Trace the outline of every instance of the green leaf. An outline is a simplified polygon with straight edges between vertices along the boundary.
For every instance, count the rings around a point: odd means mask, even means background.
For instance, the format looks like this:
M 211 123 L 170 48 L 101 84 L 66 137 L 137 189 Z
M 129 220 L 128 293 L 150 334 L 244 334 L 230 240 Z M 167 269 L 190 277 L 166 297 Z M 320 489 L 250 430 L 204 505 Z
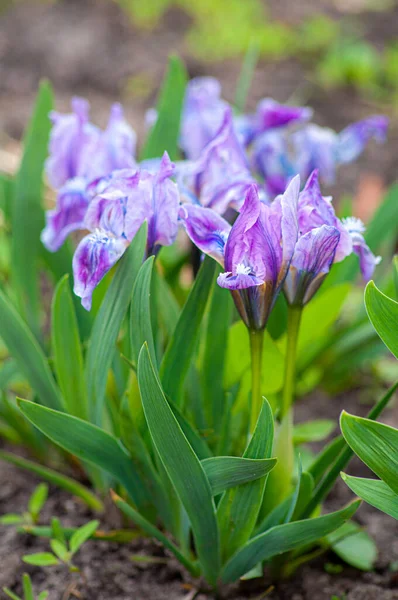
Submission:
M 19 596 L 18 596 L 12 592 L 9 588 L 5 587 L 3 587 L 3 592 L 12 600 L 24 600 Z
M 70 550 L 72 554 L 75 554 L 79 549 L 95 532 L 99 526 L 99 521 L 93 520 L 78 529 L 72 536 L 70 540 Z
M 88 418 L 87 395 L 85 382 L 82 350 L 79 335 L 78 325 L 67 274 L 58 283 L 53 297 L 51 314 L 52 318 L 51 326 L 52 342 L 52 347 L 54 358 L 54 365 L 58 383 L 62 392 L 67 412 L 78 417 Z
M 64 562 L 68 562 L 70 558 L 70 556 L 67 548 L 64 543 L 57 539 L 51 539 L 50 542 L 50 546 L 53 552 L 60 560 Z
M 113 492 L 111 492 L 114 501 L 117 507 L 137 525 L 141 529 L 151 537 L 155 538 L 169 550 L 170 550 L 180 563 L 187 568 L 190 573 L 195 576 L 199 576 L 199 573 L 196 565 L 189 560 L 162 532 L 149 522 L 132 507 Z
M 228 489 L 257 480 L 263 477 L 273 468 L 276 463 L 276 459 L 252 459 L 229 456 L 222 456 L 203 460 L 201 464 L 211 485 L 213 495 L 217 495 Z
M 218 508 L 218 518 L 222 540 L 223 558 L 228 558 L 248 540 L 254 529 L 262 503 L 266 482 L 265 478 L 246 484 L 228 492 L 223 497 Z M 272 412 L 268 402 L 264 400 L 253 435 L 243 455 L 245 459 L 269 459 L 272 451 L 274 432 L 274 424 Z
M 65 546 L 66 539 L 65 536 L 64 531 L 58 518 L 54 517 L 51 520 L 50 537 L 53 539 L 57 540 L 63 544 Z
M 63 401 L 59 390 L 53 377 L 44 354 L 36 339 L 28 327 L 4 293 L 0 289 L 0 336 L 18 365 L 20 372 L 24 375 L 42 403 L 49 407 L 59 409 L 63 408 Z
M 14 525 L 19 524 L 23 522 L 23 518 L 21 515 L 12 513 L 7 513 L 9 514 L 2 515 L 0 518 L 0 524 L 5 525 Z
M 374 479 L 358 478 L 341 473 L 342 478 L 351 490 L 360 498 L 369 504 L 398 520 L 398 496 L 387 484 L 382 481 Z
M 130 335 L 132 354 L 132 359 L 136 365 L 140 351 L 143 343 L 147 342 L 152 362 L 156 366 L 156 360 L 151 321 L 151 305 L 150 301 L 152 272 L 153 272 L 154 257 L 151 257 L 144 262 L 139 271 L 135 282 L 131 301 L 130 316 Z
M 47 600 L 49 596 L 49 592 L 45 591 L 44 591 L 40 593 L 38 597 L 38 600 Z
M 157 120 L 150 132 L 141 153 L 141 160 L 159 157 L 163 155 L 164 151 L 168 152 L 171 159 L 174 160 L 178 158 L 178 142 L 180 131 L 180 120 L 184 100 L 186 83 L 187 79 L 185 68 L 181 60 L 175 56 L 171 56 L 169 60 L 168 69 L 161 90 L 159 99 L 157 105 Z
M 383 294 L 376 286 L 372 280 L 367 285 L 365 292 L 365 304 L 369 318 L 375 330 L 385 344 L 397 359 L 398 357 L 398 302 Z
M 0 450 L 0 459 L 4 460 L 21 468 L 33 473 L 77 497 L 81 498 L 90 508 L 98 512 L 102 512 L 104 508 L 102 503 L 98 497 L 89 489 L 77 481 L 65 475 L 61 474 L 54 470 L 29 460 L 5 451 Z
M 398 430 L 386 425 L 371 420 L 350 415 L 343 410 L 340 421 L 340 424 L 343 435 L 347 443 L 362 461 L 381 479 L 396 493 L 398 493 Z
M 235 105 L 238 111 L 243 112 L 245 108 L 247 99 L 255 70 L 260 54 L 260 48 L 259 41 L 255 40 L 250 43 L 244 58 L 237 86 L 235 97 Z
M 232 296 L 219 286 L 215 284 L 212 293 L 205 337 L 204 353 L 201 368 L 201 373 L 203 385 L 204 408 L 209 428 L 214 429 L 217 434 L 220 430 L 225 409 L 225 401 L 222 378 L 219 374 L 224 372 L 228 332 L 231 322 L 233 305 Z
M 324 419 L 318 419 L 320 420 L 309 421 L 304 423 L 296 424 L 293 430 L 293 440 L 296 445 L 305 443 L 322 441 L 328 437 L 329 437 L 336 427 L 334 420 Z
M 28 504 L 28 510 L 31 514 L 34 520 L 36 520 L 40 513 L 44 505 L 47 500 L 48 494 L 48 485 L 44 483 L 40 483 L 36 488 L 30 498 Z
M 86 358 L 86 376 L 89 398 L 89 410 L 91 418 L 97 424 L 101 423 L 107 378 L 115 351 L 118 334 L 129 305 L 134 282 L 142 263 L 146 246 L 147 226 L 146 221 L 141 227 L 128 249 L 118 264 L 116 272 L 98 312 L 93 326 Z
M 23 582 L 24 600 L 34 600 L 32 584 L 31 580 L 28 574 L 24 573 L 23 576 Z
M 326 540 L 331 546 L 334 552 L 344 561 L 348 564 L 358 569 L 365 571 L 370 571 L 374 566 L 378 553 L 376 544 L 366 531 L 363 530 L 355 523 L 351 521 L 346 523 L 341 527 L 327 536 Z
M 315 458 L 313 462 L 309 467 L 308 472 L 312 475 L 315 484 L 318 484 L 327 470 L 335 461 L 338 456 L 346 446 L 345 442 L 342 436 L 339 436 L 332 440 Z
M 190 520 L 197 553 L 204 573 L 209 583 L 214 584 L 218 577 L 220 562 L 219 537 L 214 505 L 210 485 L 200 462 L 189 444 L 171 410 L 163 393 L 151 362 L 147 347 L 144 345 L 139 357 L 138 368 L 138 379 L 144 411 L 153 443 Z
M 182 311 L 172 338 L 168 345 L 161 364 L 160 373 L 164 391 L 175 403 L 179 404 L 181 395 L 182 387 L 193 357 L 199 335 L 201 322 L 205 311 L 210 289 L 214 285 L 215 261 L 209 257 L 206 257 L 200 269 L 197 277 Z
M 58 558 L 51 553 L 47 552 L 37 553 L 23 556 L 22 559 L 25 563 L 37 566 L 42 566 L 42 567 L 60 565 Z
M 398 255 L 395 255 L 393 258 L 393 279 L 395 291 L 395 297 L 398 298 Z
M 127 452 L 118 439 L 96 426 L 71 415 L 64 414 L 35 404 L 28 401 L 19 399 L 18 403 L 24 415 L 41 431 L 55 443 L 82 460 L 94 464 L 114 476 L 126 489 L 135 504 L 145 510 L 146 506 L 146 495 L 142 489 L 142 483 L 134 468 L 133 464 Z
M 258 563 L 292 550 L 314 543 L 339 527 L 352 516 L 360 505 L 360 501 L 356 501 L 343 509 L 320 517 L 279 525 L 249 540 L 245 546 L 236 552 L 224 567 L 221 573 L 221 578 L 224 583 L 231 583 L 255 567 Z
M 17 175 L 15 179 L 15 193 L 12 211 L 12 273 L 21 311 L 35 334 L 40 334 L 39 313 L 39 293 L 38 284 L 39 280 L 38 261 L 41 247 L 40 234 L 44 224 L 44 214 L 42 205 L 43 173 L 44 163 L 48 150 L 49 135 L 51 126 L 49 115 L 53 105 L 53 94 L 49 82 L 41 82 L 32 118 L 24 138 L 24 151 L 22 161 Z

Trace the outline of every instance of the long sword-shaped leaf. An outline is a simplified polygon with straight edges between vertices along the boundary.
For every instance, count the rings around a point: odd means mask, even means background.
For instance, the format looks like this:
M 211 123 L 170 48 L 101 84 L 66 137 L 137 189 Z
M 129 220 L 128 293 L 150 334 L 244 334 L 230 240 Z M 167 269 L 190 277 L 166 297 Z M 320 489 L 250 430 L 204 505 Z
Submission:
M 20 371 L 26 378 L 32 388 L 36 393 L 43 404 L 52 408 L 63 409 L 63 399 L 50 370 L 46 357 L 33 334 L 17 311 L 16 311 L 11 302 L 0 290 L 0 336 L 7 347 L 10 353 L 17 363 Z
M 102 512 L 104 508 L 102 503 L 98 497 L 86 487 L 69 477 L 54 470 L 32 461 L 2 450 L 0 450 L 0 459 L 4 460 L 21 468 L 37 475 L 41 478 L 67 491 L 75 496 L 79 497 L 91 508 L 96 511 Z
M 155 351 L 152 332 L 151 317 L 151 305 L 150 301 L 151 281 L 154 261 L 154 257 L 149 257 L 141 267 L 135 282 L 132 296 L 130 314 L 130 336 L 133 362 L 137 365 L 139 353 L 143 344 L 147 342 L 152 362 L 156 365 Z
M 133 501 L 138 508 L 145 511 L 149 508 L 147 495 L 140 479 L 126 450 L 119 440 L 96 426 L 73 416 L 58 412 L 35 404 L 26 400 L 19 399 L 18 403 L 23 414 L 42 432 L 55 443 L 82 460 L 93 464 L 108 472 L 123 485 Z
M 341 476 L 350 489 L 360 498 L 369 504 L 398 520 L 398 496 L 385 482 L 374 479 L 358 478 L 342 473 Z
M 392 353 L 398 358 L 398 303 L 381 292 L 376 286 L 372 280 L 368 284 L 365 291 L 365 303 L 368 315 L 371 322 L 377 333 Z
M 217 495 L 228 489 L 233 488 L 260 479 L 270 472 L 276 463 L 276 459 L 251 459 L 229 456 L 222 456 L 220 457 L 209 458 L 202 461 L 202 466 L 211 485 L 213 495 Z
M 59 283 L 55 291 L 52 304 L 52 324 L 51 328 L 54 363 L 57 379 L 63 395 L 66 409 L 68 413 L 78 417 L 88 418 L 87 396 L 84 373 L 83 358 L 79 334 L 78 325 L 68 279 L 66 274 Z
M 115 351 L 115 346 L 118 334 L 129 305 L 134 282 L 142 263 L 145 250 L 147 231 L 147 226 L 145 222 L 136 235 L 128 250 L 122 258 L 96 317 L 90 339 L 86 360 L 86 376 L 88 391 L 90 416 L 97 424 L 101 423 L 107 376 Z
M 213 284 L 216 262 L 207 256 L 203 263 L 178 321 L 176 328 L 168 346 L 162 362 L 160 371 L 162 384 L 165 392 L 174 402 L 179 403 L 183 384 L 194 354 L 199 334 L 200 327 L 210 290 Z
M 163 393 L 151 362 L 148 350 L 145 345 L 141 351 L 138 364 L 138 378 L 142 401 L 145 414 L 152 439 L 161 460 L 184 507 L 190 520 L 197 553 L 205 576 L 211 584 L 215 584 L 219 573 L 220 561 L 219 539 L 217 523 L 210 485 L 202 466 L 200 462 L 186 438 L 173 414 Z
M 180 129 L 180 122 L 187 78 L 185 69 L 181 60 L 177 57 L 170 57 L 168 69 L 161 91 L 157 107 L 157 120 L 150 132 L 141 154 L 141 160 L 160 157 L 165 150 L 169 153 L 171 160 L 178 158 L 178 141 Z
M 343 435 L 348 444 L 359 458 L 381 479 L 398 495 L 398 430 L 384 424 L 351 415 L 343 411 L 340 420 L 340 424 Z
M 262 503 L 266 482 L 265 478 L 241 486 L 235 490 L 228 491 L 223 497 L 218 509 L 218 519 L 221 533 L 223 557 L 228 559 L 239 548 L 246 543 L 253 531 Z M 274 432 L 274 425 L 272 411 L 267 401 L 264 401 L 252 438 L 244 454 L 244 459 L 269 459 L 272 451 Z
M 44 214 L 42 205 L 43 171 L 44 163 L 48 149 L 48 143 L 51 124 L 49 116 L 53 103 L 53 95 L 52 90 L 48 82 L 41 83 L 32 119 L 24 139 L 24 152 L 21 164 L 15 180 L 15 190 L 14 203 L 12 209 L 12 270 L 13 278 L 18 295 L 20 310 L 37 336 L 40 332 L 39 317 L 38 261 L 40 252 L 40 233 L 44 225 Z
M 253 538 L 231 558 L 222 570 L 221 578 L 224 583 L 229 583 L 235 581 L 253 568 L 259 563 L 284 553 L 308 544 L 314 543 L 321 538 L 327 535 L 345 523 L 356 511 L 361 501 L 356 501 L 343 509 L 320 517 L 276 526 L 268 531 Z

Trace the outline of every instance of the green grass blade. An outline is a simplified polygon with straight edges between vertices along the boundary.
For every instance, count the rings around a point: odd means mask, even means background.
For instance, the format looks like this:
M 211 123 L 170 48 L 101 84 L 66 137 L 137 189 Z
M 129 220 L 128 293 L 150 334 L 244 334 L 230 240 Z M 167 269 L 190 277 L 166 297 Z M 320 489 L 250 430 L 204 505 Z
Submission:
M 33 334 L 4 293 L 0 289 L 0 336 L 7 347 L 12 357 L 16 360 L 20 372 L 24 375 L 42 403 L 52 408 L 63 409 L 63 400 L 52 374 L 48 365 L 47 359 Z
M 255 70 L 260 54 L 260 49 L 258 41 L 252 41 L 249 45 L 248 49 L 245 55 L 238 81 L 235 97 L 235 106 L 239 112 L 243 112 L 245 108 L 247 99 L 250 89 Z
M 157 109 L 158 115 L 157 120 L 150 132 L 141 153 L 141 160 L 159 157 L 163 155 L 164 151 L 168 152 L 171 159 L 174 160 L 178 157 L 178 142 L 180 131 L 180 122 L 185 93 L 185 90 L 187 78 L 185 68 L 181 60 L 175 56 L 171 56 L 169 60 L 168 69 L 160 93 Z
M 141 479 L 135 471 L 133 464 L 127 452 L 118 439 L 96 426 L 76 417 L 45 408 L 28 401 L 19 399 L 18 403 L 23 414 L 41 431 L 55 443 L 82 460 L 93 464 L 108 472 L 124 486 L 131 498 L 138 508 L 145 510 L 149 509 L 148 500 Z
M 372 506 L 384 512 L 398 521 L 398 495 L 384 482 L 379 480 L 353 477 L 341 472 L 342 478 L 351 490 L 360 498 Z
M 36 335 L 40 335 L 39 313 L 38 262 L 41 249 L 40 233 L 44 225 L 44 213 L 42 205 L 43 173 L 44 163 L 48 150 L 48 143 L 51 125 L 49 115 L 53 105 L 53 93 L 49 82 L 41 82 L 32 118 L 24 139 L 24 151 L 22 161 L 17 175 L 15 179 L 15 195 L 12 210 L 12 274 L 21 312 Z
M 75 480 L 54 470 L 32 461 L 2 450 L 0 450 L 0 459 L 4 460 L 21 468 L 37 475 L 41 478 L 67 491 L 73 495 L 80 498 L 92 509 L 101 513 L 104 509 L 102 502 L 92 491 Z
M 136 235 L 130 246 L 118 265 L 116 272 L 98 312 L 93 326 L 86 358 L 86 378 L 88 389 L 90 419 L 97 424 L 101 424 L 104 402 L 106 385 L 108 373 L 116 348 L 116 342 L 122 322 L 128 309 L 135 279 L 142 264 L 145 250 L 147 234 L 147 226 L 145 222 Z
M 395 357 L 398 358 L 398 302 L 383 294 L 376 286 L 372 280 L 367 285 L 365 292 L 365 304 L 369 318 L 375 330 L 385 344 Z
M 153 443 L 190 520 L 196 549 L 205 577 L 211 584 L 215 584 L 219 573 L 220 559 L 219 540 L 217 523 L 210 485 L 200 462 L 187 440 L 171 410 L 161 388 L 150 359 L 148 348 L 144 346 L 140 354 L 138 365 L 138 379 L 144 411 Z
M 139 271 L 135 282 L 131 301 L 130 316 L 130 335 L 132 354 L 132 360 L 136 365 L 138 362 L 138 357 L 143 344 L 147 343 L 152 362 L 156 366 L 156 358 L 152 331 L 151 316 L 151 307 L 150 298 L 152 273 L 153 271 L 154 257 L 150 257 L 144 262 Z
M 167 348 L 163 358 L 160 371 L 163 388 L 166 394 L 176 403 L 180 404 L 182 387 L 193 357 L 199 335 L 200 327 L 205 310 L 210 290 L 214 282 L 214 277 L 216 262 L 207 256 L 204 261 L 180 316 L 176 328 Z
M 340 424 L 343 435 L 347 443 L 359 458 L 384 482 L 398 495 L 398 430 L 384 424 L 351 415 L 343 411 L 340 420 Z
M 211 485 L 213 495 L 217 495 L 228 489 L 233 488 L 260 479 L 269 473 L 276 463 L 276 459 L 252 459 L 229 456 L 223 456 L 205 459 L 201 462 L 202 466 Z
M 264 561 L 288 551 L 313 543 L 332 532 L 350 519 L 360 505 L 360 501 L 355 501 L 343 509 L 320 517 L 279 525 L 253 538 L 231 558 L 222 570 L 221 578 L 224 583 L 230 583 L 235 581 L 253 568 L 260 562 Z
M 57 375 L 57 379 L 63 395 L 67 413 L 84 419 L 88 417 L 87 395 L 85 382 L 83 357 L 79 334 L 78 325 L 69 284 L 69 278 L 66 274 L 57 285 L 52 302 L 52 323 L 51 328 L 53 357 L 54 355 L 54 367 Z

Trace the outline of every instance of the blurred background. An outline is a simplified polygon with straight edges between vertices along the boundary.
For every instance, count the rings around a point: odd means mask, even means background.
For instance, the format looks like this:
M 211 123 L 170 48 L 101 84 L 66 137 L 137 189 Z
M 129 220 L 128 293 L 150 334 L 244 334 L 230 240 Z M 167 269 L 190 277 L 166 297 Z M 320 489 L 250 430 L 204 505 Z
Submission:
M 372 143 L 358 162 L 339 170 L 338 183 L 331 191 L 339 198 L 346 194 L 354 195 L 358 213 L 366 220 L 380 200 L 386 187 L 396 178 L 397 165 L 398 63 L 398 3 L 391 0 L 206 0 L 0 0 L 0 139 L 2 169 L 11 170 L 18 157 L 20 137 L 29 117 L 39 80 L 44 77 L 50 79 L 55 89 L 57 109 L 67 111 L 71 95 L 83 95 L 91 102 L 93 120 L 104 126 L 110 104 L 117 99 L 123 103 L 129 120 L 142 140 L 145 110 L 154 104 L 169 53 L 177 53 L 184 58 L 190 77 L 207 74 L 214 75 L 222 81 L 224 98 L 233 101 L 242 61 L 250 43 L 256 42 L 260 54 L 246 107 L 253 110 L 260 97 L 272 97 L 281 102 L 311 105 L 315 110 L 315 122 L 340 130 L 351 122 L 374 113 L 385 113 L 391 118 L 388 142 L 381 146 Z

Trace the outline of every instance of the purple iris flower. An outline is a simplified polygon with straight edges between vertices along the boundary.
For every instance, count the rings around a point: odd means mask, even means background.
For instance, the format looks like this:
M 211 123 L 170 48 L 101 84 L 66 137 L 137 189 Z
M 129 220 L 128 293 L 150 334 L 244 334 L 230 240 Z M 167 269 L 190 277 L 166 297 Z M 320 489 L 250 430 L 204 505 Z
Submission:
M 126 169 L 114 171 L 111 176 L 102 181 L 100 186 L 97 182 L 98 193 L 90 202 L 84 218 L 84 227 L 92 232 L 81 240 L 76 250 L 73 261 L 74 283 L 75 294 L 82 298 L 82 304 L 88 311 L 91 307 L 92 292 L 104 276 L 123 254 L 144 221 L 148 222 L 147 254 L 156 254 L 162 245 L 171 245 L 174 241 L 178 230 L 179 192 L 177 186 L 170 178 L 174 172 L 174 165 L 165 152 L 156 175 L 143 170 Z
M 194 243 L 204 252 L 212 256 L 224 266 L 226 272 L 219 275 L 218 280 L 219 285 L 230 290 L 238 310 L 247 327 L 253 330 L 260 330 L 265 327 L 271 310 L 282 287 L 290 265 L 298 235 L 297 208 L 300 182 L 297 176 L 289 185 L 284 194 L 276 198 L 272 204 L 268 205 L 260 201 L 257 185 L 249 186 L 242 209 L 232 228 L 224 219 L 209 209 L 187 205 L 183 207 L 180 214 L 188 234 Z
M 46 226 L 42 233 L 41 239 L 46 248 L 52 252 L 57 251 L 72 231 L 84 228 L 84 216 L 90 200 L 89 183 L 111 173 L 114 169 L 135 168 L 134 156 L 136 140 L 136 135 L 124 118 L 122 107 L 118 104 L 113 105 L 106 130 L 102 131 L 89 122 L 89 106 L 86 100 L 76 98 L 72 100 L 73 113 L 65 115 L 53 113 L 51 117 L 54 124 L 50 140 L 50 154 L 45 166 L 50 183 L 58 190 L 56 207 L 46 213 Z
M 388 124 L 388 118 L 375 115 L 351 125 L 338 134 L 331 129 L 312 124 L 308 124 L 299 128 L 283 127 L 267 131 L 255 138 L 253 145 L 253 167 L 264 178 L 268 192 L 274 194 L 281 191 L 294 174 L 299 173 L 303 181 L 307 179 L 314 169 L 318 169 L 321 180 L 328 184 L 334 183 L 336 169 L 339 165 L 349 163 L 357 158 L 371 139 L 375 139 L 379 143 L 385 140 Z
M 189 202 L 197 203 L 205 207 L 211 208 L 220 214 L 224 214 L 229 207 L 239 210 L 242 205 L 247 190 L 255 181 L 250 172 L 248 162 L 244 150 L 237 137 L 233 122 L 232 112 L 229 107 L 225 112 L 221 127 L 212 141 L 207 145 L 199 159 L 193 162 L 181 163 L 178 170 L 178 181 L 183 199 Z
M 335 214 L 331 199 L 322 196 L 318 179 L 318 172 L 314 171 L 309 178 L 304 189 L 299 195 L 298 210 L 299 236 L 284 285 L 284 292 L 289 304 L 303 306 L 313 297 L 327 275 L 333 263 L 341 261 L 353 252 L 359 255 L 362 274 L 365 281 L 370 279 L 376 265 L 380 262 L 380 258 L 375 257 L 366 244 L 363 235 L 364 227 L 361 221 L 352 217 L 341 221 Z

